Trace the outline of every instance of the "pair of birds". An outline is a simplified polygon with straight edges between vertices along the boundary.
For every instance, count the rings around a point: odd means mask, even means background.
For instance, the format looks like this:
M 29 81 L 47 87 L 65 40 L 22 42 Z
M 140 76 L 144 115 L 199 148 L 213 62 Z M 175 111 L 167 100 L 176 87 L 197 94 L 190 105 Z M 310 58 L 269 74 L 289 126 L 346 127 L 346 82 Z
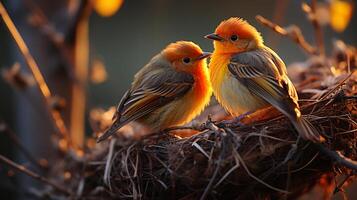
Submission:
M 213 34 L 208 34 L 205 38 L 213 40 L 214 48 L 213 54 L 202 51 L 200 47 L 192 42 L 182 41 L 170 44 L 156 56 L 136 74 L 130 89 L 125 93 L 120 102 L 115 113 L 112 126 L 102 135 L 98 138 L 98 142 L 105 140 L 123 126 L 128 123 L 135 120 L 149 127 L 153 131 L 158 131 L 173 126 L 185 124 L 201 113 L 210 100 L 212 90 L 219 103 L 230 113 L 234 116 L 239 116 L 245 113 L 257 110 L 271 105 L 288 117 L 302 138 L 318 143 L 322 138 L 308 121 L 301 116 L 296 89 L 288 77 L 285 64 L 275 52 L 264 45 L 261 34 L 246 21 L 240 18 L 233 17 L 220 23 Z M 205 59 L 211 56 L 209 70 Z

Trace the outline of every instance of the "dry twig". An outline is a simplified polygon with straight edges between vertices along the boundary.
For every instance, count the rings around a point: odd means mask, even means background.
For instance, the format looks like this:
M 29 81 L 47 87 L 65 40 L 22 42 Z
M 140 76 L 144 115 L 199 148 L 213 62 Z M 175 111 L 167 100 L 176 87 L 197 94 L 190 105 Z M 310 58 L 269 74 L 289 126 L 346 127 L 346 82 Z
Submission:
M 49 185 L 51 186 L 58 191 L 63 193 L 67 195 L 73 195 L 73 193 L 65 188 L 61 186 L 57 183 L 37 174 L 36 173 L 29 170 L 23 166 L 16 163 L 12 161 L 0 154 L 0 162 L 1 162 L 16 170 L 29 176 L 47 185 Z
M 10 127 L 0 118 L 0 132 L 2 132 L 6 134 L 10 140 L 14 143 L 16 147 L 18 147 L 21 152 L 26 156 L 28 160 L 38 167 L 43 168 L 47 167 L 39 162 L 30 152 L 21 142 L 20 140 Z
M 284 28 L 274 23 L 260 15 L 256 15 L 256 20 L 263 25 L 271 29 L 280 35 L 290 38 L 304 50 L 309 54 L 313 55 L 317 55 L 318 53 L 315 47 L 314 47 L 306 41 L 302 33 L 300 28 L 295 25 L 292 25 L 288 27 Z
M 335 161 L 338 165 L 343 166 L 356 171 L 357 169 L 357 161 L 351 160 L 351 159 L 346 157 L 340 152 L 336 151 L 332 151 L 328 149 L 321 144 L 314 144 L 320 151 L 330 158 Z
M 50 113 L 56 129 L 60 134 L 60 136 L 68 139 L 68 132 L 60 113 L 56 110 L 51 108 L 50 105 L 52 95 L 38 66 L 30 52 L 27 46 L 10 17 L 2 3 L 0 1 L 0 14 L 7 28 L 17 45 L 25 59 L 27 65 L 32 73 L 41 93 L 43 98 L 46 103 L 46 107 Z

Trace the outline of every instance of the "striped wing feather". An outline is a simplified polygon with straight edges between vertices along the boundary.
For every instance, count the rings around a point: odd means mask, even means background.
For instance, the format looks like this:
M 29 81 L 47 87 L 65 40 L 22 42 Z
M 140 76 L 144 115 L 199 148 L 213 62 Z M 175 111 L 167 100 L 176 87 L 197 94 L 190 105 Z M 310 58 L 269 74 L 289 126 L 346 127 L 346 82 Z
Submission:
M 249 89 L 249 91 L 263 99 L 272 105 L 291 119 L 296 119 L 297 115 L 300 115 L 299 111 L 295 108 L 298 108 L 296 90 L 290 81 L 287 77 L 284 63 L 274 54 L 272 53 L 270 49 L 262 49 L 238 54 L 234 56 L 228 66 L 229 70 L 238 81 Z
M 103 135 L 99 137 L 97 141 L 99 142 L 104 140 L 114 133 L 120 128 L 131 121 L 136 120 L 147 115 L 161 107 L 175 100 L 184 96 L 192 87 L 194 83 L 194 80 L 192 76 L 188 74 L 176 71 L 168 66 L 158 67 L 147 67 L 138 72 L 143 75 L 139 80 L 138 75 L 132 86 L 125 94 L 121 100 L 113 117 L 113 124 Z

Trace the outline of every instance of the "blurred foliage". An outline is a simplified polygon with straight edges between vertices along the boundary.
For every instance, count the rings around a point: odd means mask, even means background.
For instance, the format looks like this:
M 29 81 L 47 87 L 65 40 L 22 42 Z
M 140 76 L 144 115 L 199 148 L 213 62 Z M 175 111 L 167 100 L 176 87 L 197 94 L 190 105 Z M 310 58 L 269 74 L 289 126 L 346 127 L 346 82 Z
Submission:
M 352 1 L 348 0 L 333 0 L 331 1 L 330 10 L 330 22 L 331 26 L 334 30 L 338 32 L 342 32 L 345 30 L 349 23 L 351 19 L 353 13 L 353 9 L 354 5 Z

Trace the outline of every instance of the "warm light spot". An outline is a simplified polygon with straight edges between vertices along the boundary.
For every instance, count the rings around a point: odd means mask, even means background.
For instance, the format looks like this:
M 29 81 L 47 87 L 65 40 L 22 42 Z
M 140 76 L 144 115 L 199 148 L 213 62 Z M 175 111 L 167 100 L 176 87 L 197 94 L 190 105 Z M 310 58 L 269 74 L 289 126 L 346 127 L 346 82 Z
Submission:
M 311 12 L 311 8 L 307 3 L 303 2 L 301 5 L 302 10 L 307 13 L 310 13 Z
M 330 69 L 332 73 L 334 76 L 338 75 L 338 71 L 335 66 L 332 66 Z
M 69 180 L 71 177 L 71 173 L 67 171 L 64 173 L 64 178 L 65 180 Z
M 173 135 L 178 139 L 181 139 L 184 138 L 179 135 L 175 135 L 177 134 Z
M 48 160 L 47 160 L 43 158 L 41 159 L 39 159 L 39 164 L 43 167 L 48 167 Z
M 101 132 L 105 129 L 109 127 L 112 123 L 112 119 L 114 114 L 116 110 L 115 106 L 111 107 L 107 110 L 102 109 L 98 108 L 92 109 L 90 112 L 90 120 L 91 126 L 95 133 Z
M 330 22 L 331 26 L 334 30 L 338 32 L 342 32 L 345 30 L 349 23 L 352 16 L 353 10 L 353 3 L 352 1 L 344 0 L 332 0 L 330 7 L 330 14 L 331 14 L 330 18 Z
M 105 66 L 101 59 L 95 59 L 92 66 L 90 76 L 92 82 L 96 84 L 98 84 L 104 82 L 107 78 L 107 74 Z
M 341 61 L 343 62 L 338 63 L 338 66 L 333 66 L 330 68 L 332 73 L 334 76 L 338 76 L 344 73 L 345 73 L 347 64 L 345 61 Z
M 78 157 L 83 157 L 84 155 L 84 151 L 80 150 L 78 150 L 77 149 L 76 154 Z
M 115 107 L 111 107 L 104 113 L 103 114 L 103 119 L 106 120 L 110 120 L 111 121 L 114 114 L 116 110 L 116 108 Z
M 95 147 L 96 146 L 96 142 L 93 138 L 89 138 L 89 140 L 88 138 L 86 143 L 88 148 L 91 149 Z
M 67 151 L 68 147 L 68 142 L 64 139 L 60 139 L 58 143 L 59 149 L 62 151 Z
M 121 6 L 123 2 L 123 0 L 94 0 L 94 8 L 97 13 L 101 16 L 105 17 L 109 17 L 113 15 L 118 11 Z

